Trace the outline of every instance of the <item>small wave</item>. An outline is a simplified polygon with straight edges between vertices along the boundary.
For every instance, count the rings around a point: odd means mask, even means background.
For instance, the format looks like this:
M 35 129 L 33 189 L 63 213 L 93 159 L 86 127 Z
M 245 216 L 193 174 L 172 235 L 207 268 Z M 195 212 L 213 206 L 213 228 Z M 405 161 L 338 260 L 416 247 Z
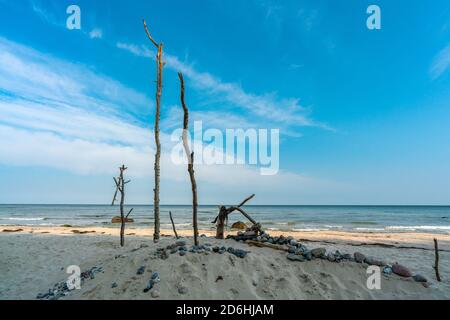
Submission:
M 450 230 L 450 226 L 429 226 L 423 225 L 425 226 L 389 226 L 385 228 L 388 230 Z
M 386 231 L 385 228 L 366 228 L 360 227 L 362 228 L 355 228 L 355 230 L 360 231 L 370 231 L 368 232 L 375 231 Z
M 27 221 L 41 221 L 46 220 L 49 218 L 43 217 L 28 218 L 24 217 L 7 217 L 5 218 L 0 218 L 0 219 L 4 220 Z
M 295 231 L 300 232 L 304 232 L 321 231 L 328 231 L 331 229 L 327 228 L 296 228 L 292 230 Z
M 357 225 L 378 225 L 378 223 L 373 221 L 353 221 L 349 223 L 352 223 L 350 224 Z

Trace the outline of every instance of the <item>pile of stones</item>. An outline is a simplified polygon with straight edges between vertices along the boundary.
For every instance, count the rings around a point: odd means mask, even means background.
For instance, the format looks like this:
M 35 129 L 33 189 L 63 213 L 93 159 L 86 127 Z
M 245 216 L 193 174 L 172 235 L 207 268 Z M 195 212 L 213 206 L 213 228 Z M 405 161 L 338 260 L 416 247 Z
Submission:
M 301 262 L 310 261 L 314 259 L 320 259 L 338 263 L 345 261 L 353 262 L 363 264 L 369 266 L 378 266 L 382 268 L 383 273 L 387 275 L 394 274 L 406 278 L 413 278 L 416 282 L 420 282 L 425 285 L 428 281 L 425 277 L 419 274 L 412 275 L 414 274 L 406 267 L 397 263 L 391 265 L 380 259 L 372 257 L 367 257 L 363 254 L 359 252 L 356 252 L 352 255 L 348 253 L 342 253 L 337 250 L 334 252 L 327 252 L 326 248 L 320 247 L 309 250 L 305 245 L 296 240 L 290 236 L 286 237 L 282 235 L 278 237 L 273 237 L 264 232 L 259 235 L 254 231 L 249 229 L 245 232 L 238 232 L 237 235 L 230 235 L 226 237 L 229 239 L 233 239 L 240 242 L 244 242 L 248 240 L 279 245 L 286 245 L 288 253 L 286 258 L 291 261 Z
M 177 254 L 181 256 L 184 256 L 189 253 L 209 255 L 211 253 L 215 253 L 222 254 L 227 252 L 240 258 L 245 258 L 248 252 L 244 250 L 231 247 L 227 247 L 223 246 L 222 247 L 216 246 L 213 247 L 211 244 L 207 243 L 200 245 L 193 245 L 188 248 L 186 241 L 182 240 L 179 240 L 165 248 L 158 249 L 157 254 L 162 255 L 161 252 L 167 252 L 171 254 Z
M 36 297 L 36 299 L 43 300 L 57 300 L 63 297 L 68 295 L 71 291 L 75 289 L 74 287 L 70 288 L 69 287 L 66 280 L 55 284 L 53 288 L 48 290 L 48 292 L 43 293 L 39 293 Z M 90 269 L 81 273 L 80 276 L 81 286 L 85 280 L 90 279 L 94 279 L 96 274 L 104 272 L 102 267 L 95 266 Z

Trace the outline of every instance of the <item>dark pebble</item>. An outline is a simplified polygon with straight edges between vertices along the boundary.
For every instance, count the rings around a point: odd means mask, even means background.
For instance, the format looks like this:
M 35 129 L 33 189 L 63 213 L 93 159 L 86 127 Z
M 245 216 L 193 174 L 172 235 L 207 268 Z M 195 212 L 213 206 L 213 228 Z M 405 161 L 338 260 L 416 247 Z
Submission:
M 141 266 L 137 271 L 137 275 L 140 275 L 144 274 L 145 270 L 145 266 Z

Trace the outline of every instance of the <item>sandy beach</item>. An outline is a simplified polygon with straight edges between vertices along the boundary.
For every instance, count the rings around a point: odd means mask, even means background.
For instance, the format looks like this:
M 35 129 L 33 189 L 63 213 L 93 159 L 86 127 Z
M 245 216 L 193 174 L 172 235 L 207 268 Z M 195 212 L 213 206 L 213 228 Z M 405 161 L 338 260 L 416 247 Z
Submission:
M 81 289 L 71 291 L 60 299 L 289 299 L 450 299 L 450 235 L 418 233 L 394 233 L 298 232 L 282 233 L 292 236 L 310 249 L 325 248 L 327 252 L 360 253 L 383 260 L 390 264 L 397 262 L 409 268 L 413 274 L 420 274 L 428 280 L 427 285 L 393 274 L 381 274 L 381 289 L 369 290 L 366 284 L 368 276 L 366 272 L 368 265 L 351 261 L 331 262 L 325 259 L 315 259 L 303 262 L 291 261 L 286 258 L 287 252 L 266 248 L 260 248 L 232 240 L 215 240 L 211 231 L 202 230 L 201 244 L 230 247 L 247 251 L 247 255 L 243 259 L 227 252 L 223 254 L 211 252 L 205 253 L 169 254 L 163 260 L 157 250 L 174 244 L 176 240 L 171 230 L 162 230 L 163 237 L 157 245 L 152 242 L 152 229 L 127 228 L 126 244 L 122 249 L 119 245 L 118 229 L 104 228 L 2 226 L 0 234 L 0 299 L 33 299 L 67 279 L 66 268 L 71 265 L 77 265 L 83 271 L 99 268 L 100 272 L 82 281 Z M 439 283 L 435 279 L 433 237 L 439 238 L 440 252 L 440 270 L 443 281 Z M 149 292 L 143 292 L 155 271 L 160 280 Z M 193 243 L 190 231 L 179 231 L 188 247 Z M 144 271 L 137 275 L 137 270 L 143 267 Z M 278 236 L 277 232 L 270 232 L 271 236 Z

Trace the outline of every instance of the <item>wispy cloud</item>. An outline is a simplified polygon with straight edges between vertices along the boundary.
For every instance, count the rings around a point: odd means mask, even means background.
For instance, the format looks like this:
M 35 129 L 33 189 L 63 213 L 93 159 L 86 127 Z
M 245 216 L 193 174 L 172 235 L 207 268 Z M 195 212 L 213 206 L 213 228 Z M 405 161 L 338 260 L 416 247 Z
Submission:
M 89 37 L 92 39 L 101 39 L 103 36 L 103 31 L 101 29 L 97 28 L 93 29 L 89 34 Z
M 329 129 L 326 125 L 320 123 L 312 119 L 308 116 L 309 110 L 301 106 L 299 98 L 279 98 L 276 92 L 261 94 L 257 94 L 246 92 L 239 84 L 235 83 L 223 82 L 217 77 L 207 72 L 201 72 L 197 70 L 190 64 L 182 61 L 177 57 L 166 53 L 165 58 L 168 67 L 175 71 L 180 71 L 186 76 L 190 78 L 192 86 L 214 97 L 238 107 L 248 113 L 261 118 L 265 120 L 269 123 L 274 123 L 279 125 L 300 127 L 301 126 L 319 127 Z M 116 47 L 127 51 L 137 56 L 155 58 L 154 52 L 143 45 L 130 44 L 119 42 Z
M 437 54 L 433 60 L 432 64 L 429 71 L 430 73 L 431 78 L 434 80 L 440 77 L 441 76 L 449 69 L 450 65 L 450 44 L 449 44 Z
M 124 109 L 117 110 L 123 103 L 122 94 L 135 103 L 149 104 L 145 95 L 134 91 L 114 80 L 104 76 L 94 75 L 87 67 L 63 61 L 4 39 L 0 39 L 0 87 L 5 89 L 0 92 L 0 152 L 0 164 L 23 166 L 36 166 L 54 168 L 80 174 L 90 175 L 115 174 L 118 165 L 125 162 L 130 168 L 129 174 L 133 177 L 146 178 L 153 176 L 152 163 L 154 149 L 151 129 L 143 126 L 131 116 L 127 117 L 123 115 Z M 300 189 L 309 190 L 320 188 L 330 183 L 287 172 L 281 172 L 275 176 L 261 176 L 258 167 L 236 165 L 206 165 L 197 168 L 197 179 L 214 186 L 233 186 L 233 192 L 247 193 L 249 188 L 262 196 L 271 189 L 276 188 L 285 195 L 298 193 Z M 173 143 L 168 134 L 162 132 L 163 149 L 162 158 L 163 180 L 188 183 L 185 165 L 178 165 L 171 160 Z M 236 187 L 236 181 L 242 182 Z
M 146 115 L 150 112 L 149 108 L 153 101 L 143 94 L 125 86 L 113 79 L 96 73 L 87 67 L 61 60 L 9 41 L 0 37 L 0 87 L 4 91 L 13 93 L 18 96 L 35 101 L 43 101 L 53 103 L 68 103 L 81 108 L 114 113 L 123 115 L 130 114 Z
M 37 16 L 45 22 L 52 25 L 57 26 L 61 26 L 59 27 L 65 26 L 64 24 L 64 20 L 58 20 L 52 12 L 46 9 L 42 6 L 41 6 L 39 2 L 32 0 L 30 1 L 31 7 L 31 9 L 35 12 Z

